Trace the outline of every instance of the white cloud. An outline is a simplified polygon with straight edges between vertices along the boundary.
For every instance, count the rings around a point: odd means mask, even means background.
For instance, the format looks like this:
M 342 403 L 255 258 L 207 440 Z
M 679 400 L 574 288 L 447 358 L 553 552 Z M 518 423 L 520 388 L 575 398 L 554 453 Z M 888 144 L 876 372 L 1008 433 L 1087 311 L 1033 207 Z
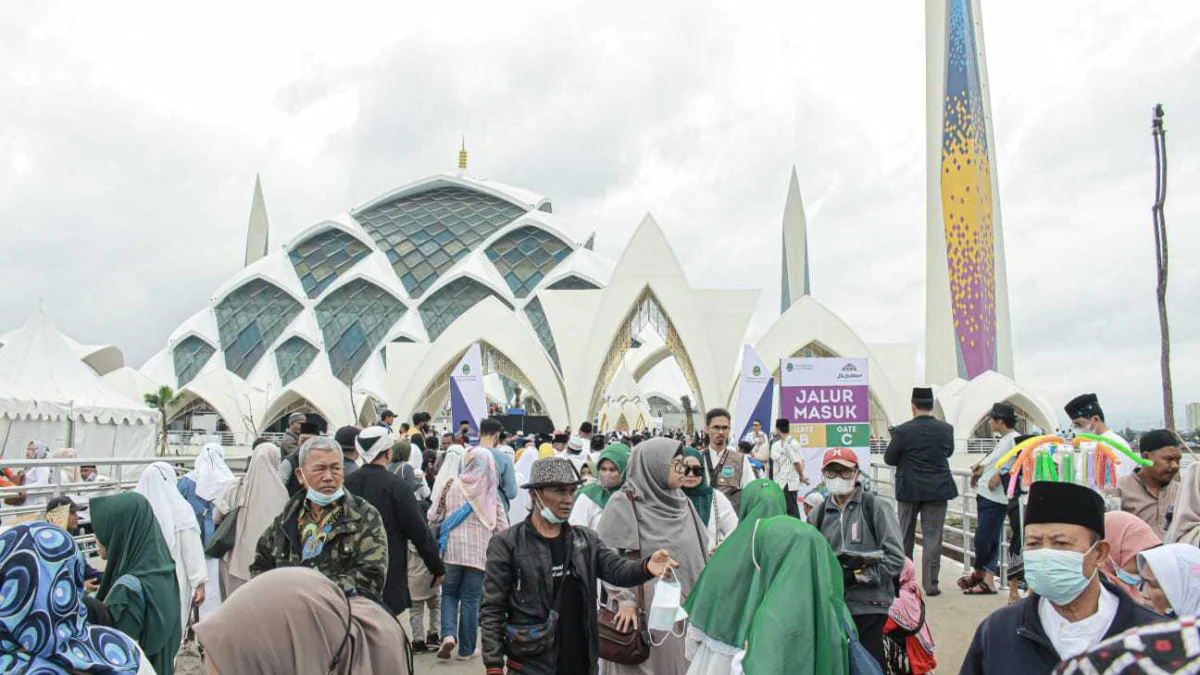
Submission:
M 89 342 L 114 342 L 139 364 L 240 265 L 253 176 L 262 172 L 275 246 L 314 222 L 406 181 L 453 166 L 460 134 L 467 134 L 473 172 L 550 195 L 567 230 L 579 238 L 596 229 L 598 249 L 614 256 L 647 209 L 662 223 L 695 285 L 764 288 L 750 337 L 761 334 L 778 311 L 778 240 L 788 171 L 796 164 L 809 212 L 813 292 L 871 341 L 922 341 L 924 306 L 924 20 L 919 3 L 774 3 L 752 7 L 688 2 L 587 4 L 541 1 L 525 3 L 369 4 L 228 3 L 196 10 L 158 3 L 25 3 L 0 9 L 0 216 L 6 243 L 0 263 L 0 310 L 14 326 L 43 296 L 67 332 Z M 1098 390 L 1115 423 L 1148 426 L 1160 417 L 1149 205 L 1153 187 L 1148 112 L 1156 100 L 1166 104 L 1172 159 L 1168 220 L 1175 257 L 1170 282 L 1177 400 L 1200 399 L 1196 304 L 1200 273 L 1189 259 L 1200 238 L 1189 224 L 1200 212 L 1194 91 L 1200 44 L 1200 6 L 1190 3 L 985 1 L 985 21 L 1018 373 L 1057 403 L 1083 390 Z

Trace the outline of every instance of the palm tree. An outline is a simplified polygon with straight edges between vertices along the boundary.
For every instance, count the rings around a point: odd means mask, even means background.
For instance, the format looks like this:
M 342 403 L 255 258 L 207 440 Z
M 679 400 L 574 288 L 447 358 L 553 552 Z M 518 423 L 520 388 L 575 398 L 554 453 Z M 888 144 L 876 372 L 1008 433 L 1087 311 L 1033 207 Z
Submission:
M 690 434 L 694 433 L 693 408 L 692 402 L 689 395 L 684 394 L 680 398 L 680 403 L 685 416 L 685 425 L 686 433 Z
M 520 384 L 514 384 L 513 389 L 513 400 L 515 407 L 520 407 L 522 400 L 522 388 Z
M 167 409 L 179 401 L 180 395 L 175 393 L 173 389 L 166 385 L 160 386 L 157 391 L 144 394 L 143 399 L 146 405 L 160 412 L 161 426 L 161 455 L 165 456 L 167 452 L 167 428 L 168 424 Z
M 541 414 L 542 410 L 541 404 L 536 398 L 531 395 L 527 395 L 524 400 L 524 406 L 527 415 L 532 414 Z

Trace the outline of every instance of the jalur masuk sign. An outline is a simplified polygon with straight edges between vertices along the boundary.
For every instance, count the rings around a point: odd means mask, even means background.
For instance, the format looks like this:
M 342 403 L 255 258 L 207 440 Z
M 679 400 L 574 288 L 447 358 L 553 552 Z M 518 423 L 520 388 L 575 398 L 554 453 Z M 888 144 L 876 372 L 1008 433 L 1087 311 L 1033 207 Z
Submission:
M 800 441 L 805 459 L 805 472 L 810 483 L 801 490 L 805 491 L 822 483 L 820 464 L 824 452 L 831 447 L 844 447 L 854 450 L 863 469 L 869 466 L 870 416 L 868 367 L 866 358 L 789 358 L 781 360 L 781 414 L 791 422 L 790 433 Z

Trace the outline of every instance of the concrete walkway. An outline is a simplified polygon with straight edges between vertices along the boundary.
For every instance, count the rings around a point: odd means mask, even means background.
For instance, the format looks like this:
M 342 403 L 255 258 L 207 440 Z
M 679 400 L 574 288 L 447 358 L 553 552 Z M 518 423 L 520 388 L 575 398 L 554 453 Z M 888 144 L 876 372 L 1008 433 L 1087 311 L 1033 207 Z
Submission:
M 995 596 L 964 596 L 954 583 L 962 574 L 962 564 L 943 557 L 939 583 L 943 592 L 939 597 L 927 598 L 926 618 L 931 627 L 935 643 L 935 655 L 939 664 L 937 672 L 943 674 L 957 673 L 977 627 L 991 612 L 1004 606 L 1007 602 L 1007 594 L 1004 590 Z M 415 655 L 415 669 L 417 673 L 438 673 L 446 675 L 477 675 L 483 672 L 482 661 L 478 658 L 468 662 L 450 661 L 439 661 L 433 653 Z M 920 548 L 915 552 L 919 570 Z

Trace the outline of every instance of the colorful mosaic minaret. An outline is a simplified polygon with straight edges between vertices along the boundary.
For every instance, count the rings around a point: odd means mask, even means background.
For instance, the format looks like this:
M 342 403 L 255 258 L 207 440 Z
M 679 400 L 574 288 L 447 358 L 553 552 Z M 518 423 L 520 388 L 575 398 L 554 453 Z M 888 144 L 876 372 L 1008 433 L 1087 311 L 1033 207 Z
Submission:
M 979 0 L 927 0 L 927 228 L 926 369 L 929 382 L 944 384 L 956 378 L 970 380 L 991 369 L 1012 378 L 1011 339 L 993 131 Z

